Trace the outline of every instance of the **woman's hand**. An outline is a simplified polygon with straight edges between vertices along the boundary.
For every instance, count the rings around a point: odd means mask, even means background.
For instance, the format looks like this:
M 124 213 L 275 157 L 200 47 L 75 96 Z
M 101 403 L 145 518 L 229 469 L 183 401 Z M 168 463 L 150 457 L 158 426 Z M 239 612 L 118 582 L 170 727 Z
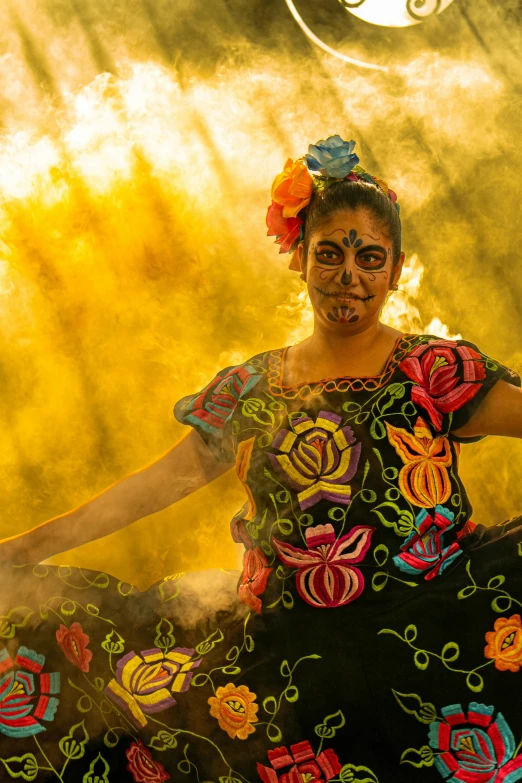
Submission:
M 453 431 L 453 434 L 463 438 L 491 435 L 498 435 L 518 438 L 522 438 L 522 390 L 500 379 L 488 393 L 469 421 L 460 429 Z
M 0 541 L 0 562 L 11 560 L 17 563 L 40 562 L 54 555 L 115 532 L 137 520 L 162 510 L 214 480 L 230 469 L 234 464 L 218 462 L 208 447 L 195 430 L 191 431 L 158 460 L 118 481 L 86 503 L 71 511 L 47 521 L 25 533 Z

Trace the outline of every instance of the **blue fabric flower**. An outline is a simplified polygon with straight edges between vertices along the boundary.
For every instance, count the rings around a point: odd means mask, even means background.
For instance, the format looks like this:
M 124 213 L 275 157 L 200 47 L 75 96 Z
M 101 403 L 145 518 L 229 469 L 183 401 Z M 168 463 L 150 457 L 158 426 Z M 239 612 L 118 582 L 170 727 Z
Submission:
M 339 135 L 336 135 L 320 141 L 315 145 L 309 145 L 308 154 L 304 156 L 305 163 L 310 171 L 318 172 L 324 176 L 339 178 L 345 178 L 359 162 L 358 156 L 353 152 L 355 145 L 355 141 L 343 141 Z

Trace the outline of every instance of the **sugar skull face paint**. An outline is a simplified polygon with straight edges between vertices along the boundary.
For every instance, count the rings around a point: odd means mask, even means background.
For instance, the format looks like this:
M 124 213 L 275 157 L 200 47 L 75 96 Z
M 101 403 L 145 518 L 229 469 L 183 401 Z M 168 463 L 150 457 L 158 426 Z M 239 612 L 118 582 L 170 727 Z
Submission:
M 377 225 L 373 215 L 364 210 L 337 212 L 320 224 L 310 238 L 306 268 L 308 288 L 316 319 L 329 328 L 348 329 L 356 327 L 357 332 L 377 319 L 390 288 L 399 278 L 402 261 L 394 265 L 391 238 Z

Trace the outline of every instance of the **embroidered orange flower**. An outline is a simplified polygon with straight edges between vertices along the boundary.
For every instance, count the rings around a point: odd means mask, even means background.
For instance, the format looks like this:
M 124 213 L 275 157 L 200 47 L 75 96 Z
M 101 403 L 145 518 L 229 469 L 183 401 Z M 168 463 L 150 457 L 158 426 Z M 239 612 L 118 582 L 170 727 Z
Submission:
M 438 504 L 442 504 L 451 496 L 451 484 L 447 468 L 453 463 L 449 440 L 440 436 L 434 437 L 423 417 L 418 417 L 412 434 L 403 429 L 395 427 L 386 422 L 388 438 L 405 465 L 399 473 L 399 488 L 402 494 L 414 505 L 424 508 L 435 508 Z
M 248 735 L 254 732 L 255 728 L 252 724 L 258 721 L 257 713 L 258 705 L 253 703 L 257 698 L 256 694 L 250 691 L 248 687 L 244 685 L 236 686 L 229 682 L 225 687 L 218 687 L 216 695 L 207 699 L 210 706 L 210 715 L 218 719 L 219 725 L 231 738 L 247 739 Z
M 518 672 L 522 664 L 522 622 L 520 614 L 516 614 L 508 618 L 500 618 L 495 621 L 494 626 L 494 631 L 486 633 L 485 637 L 488 644 L 485 648 L 485 657 L 495 660 L 495 667 L 501 671 L 507 671 Z
M 289 157 L 285 164 L 283 172 L 276 176 L 272 185 L 272 189 L 271 193 L 272 199 L 276 204 L 283 206 L 282 216 L 285 218 L 296 217 L 299 211 L 309 203 L 312 193 L 312 189 L 313 179 L 306 166 L 302 161 L 298 160 L 295 162 Z
M 89 643 L 89 636 L 83 632 L 82 626 L 77 622 L 73 622 L 69 628 L 62 624 L 56 632 L 56 636 L 58 643 L 67 659 L 84 672 L 88 672 L 93 653 L 86 647 Z

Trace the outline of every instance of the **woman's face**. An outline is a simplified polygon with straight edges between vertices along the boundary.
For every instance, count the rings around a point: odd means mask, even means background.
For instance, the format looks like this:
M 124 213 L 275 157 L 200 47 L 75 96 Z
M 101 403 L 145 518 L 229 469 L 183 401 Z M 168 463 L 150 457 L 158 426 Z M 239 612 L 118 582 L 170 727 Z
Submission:
M 299 246 L 299 261 L 307 282 L 310 299 L 317 319 L 330 329 L 351 331 L 358 333 L 377 321 L 389 290 L 399 279 L 404 259 L 403 252 L 397 264 L 393 265 L 393 251 L 391 239 L 372 214 L 365 210 L 337 212 L 320 223 L 310 238 L 307 259 L 303 257 L 303 244 Z

